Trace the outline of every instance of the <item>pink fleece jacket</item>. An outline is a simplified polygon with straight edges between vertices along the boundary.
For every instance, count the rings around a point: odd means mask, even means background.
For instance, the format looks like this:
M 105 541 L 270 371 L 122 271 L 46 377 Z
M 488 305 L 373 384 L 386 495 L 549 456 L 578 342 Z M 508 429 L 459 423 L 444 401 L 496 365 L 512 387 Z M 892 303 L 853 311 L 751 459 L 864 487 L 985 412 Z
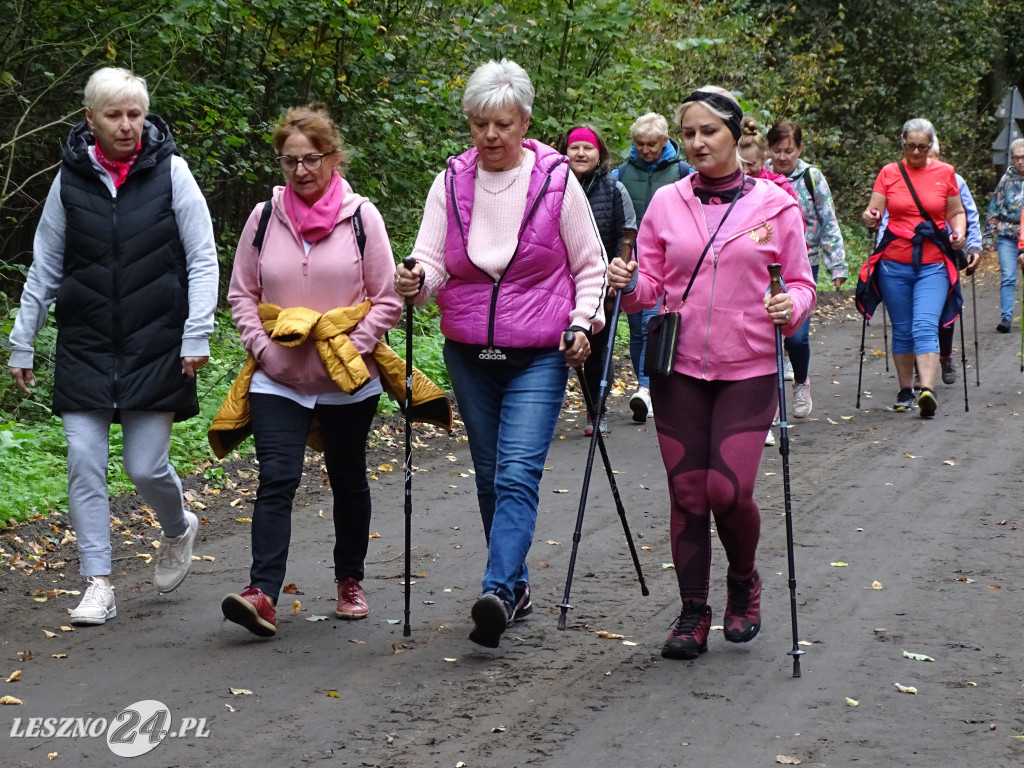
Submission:
M 776 371 L 774 327 L 762 302 L 770 281 L 767 265 L 780 262 L 785 286 L 794 303 L 794 314 L 782 333 L 792 335 L 814 309 L 816 294 L 804 237 L 804 224 L 799 205 L 775 184 L 761 180 L 736 203 L 699 270 L 685 306 L 680 309 L 680 300 L 704 247 L 729 205 L 702 205 L 692 192 L 692 177 L 688 177 L 656 191 L 638 234 L 639 276 L 635 291 L 623 296 L 622 309 L 631 312 L 653 307 L 664 294 L 660 312 L 680 311 L 682 319 L 675 366 L 678 373 L 706 380 L 739 380 L 770 374 Z
M 272 197 L 274 207 L 265 236 L 261 255 L 252 245 L 264 204 L 255 206 L 242 232 L 236 253 L 228 298 L 244 347 L 256 357 L 261 370 L 269 377 L 299 393 L 309 395 L 337 391 L 312 341 L 291 348 L 272 342 L 259 320 L 257 307 L 260 302 L 272 303 L 284 308 L 302 306 L 321 312 L 370 300 L 372 308 L 349 336 L 373 377 L 379 373 L 370 354 L 386 330 L 394 327 L 401 315 L 402 303 L 393 286 L 395 264 L 384 222 L 377 208 L 343 180 L 345 195 L 334 231 L 312 245 L 308 253 L 285 213 L 283 198 L 284 187 L 275 187 Z M 361 259 L 351 218 L 358 207 L 366 236 L 365 256 Z

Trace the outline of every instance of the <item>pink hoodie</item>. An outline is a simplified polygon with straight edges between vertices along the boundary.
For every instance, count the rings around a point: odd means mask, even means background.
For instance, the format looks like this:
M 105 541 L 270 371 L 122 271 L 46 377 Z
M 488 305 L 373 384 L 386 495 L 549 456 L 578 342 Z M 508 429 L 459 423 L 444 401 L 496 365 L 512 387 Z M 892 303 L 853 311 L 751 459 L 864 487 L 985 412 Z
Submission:
M 228 298 L 244 347 L 256 357 L 260 368 L 267 376 L 299 393 L 308 395 L 337 391 L 312 341 L 291 348 L 272 342 L 259 321 L 257 305 L 264 301 L 284 308 L 302 306 L 322 313 L 334 308 L 353 306 L 369 298 L 373 307 L 349 336 L 373 377 L 378 375 L 371 353 L 386 330 L 394 327 L 401 315 L 402 301 L 393 288 L 395 264 L 383 219 L 375 206 L 343 180 L 345 195 L 334 231 L 311 246 L 308 255 L 284 211 L 283 187 L 275 187 L 272 197 L 274 207 L 265 235 L 262 256 L 252 245 L 264 204 L 255 206 L 242 232 L 236 253 Z M 351 218 L 358 206 L 366 236 L 365 255 L 361 260 Z
M 785 286 L 794 303 L 794 315 L 782 332 L 790 336 L 813 311 L 816 295 L 804 237 L 804 224 L 799 205 L 776 185 L 761 180 L 737 202 L 701 266 L 684 307 L 680 310 L 681 297 L 702 251 L 729 205 L 703 206 L 693 193 L 691 176 L 657 190 L 644 217 L 638 234 L 639 276 L 635 291 L 623 296 L 622 309 L 631 312 L 653 307 L 663 295 L 668 295 L 659 312 L 681 311 L 682 320 L 675 367 L 676 372 L 706 380 L 737 380 L 772 374 L 776 369 L 774 326 L 762 303 L 770 281 L 767 265 L 780 262 Z

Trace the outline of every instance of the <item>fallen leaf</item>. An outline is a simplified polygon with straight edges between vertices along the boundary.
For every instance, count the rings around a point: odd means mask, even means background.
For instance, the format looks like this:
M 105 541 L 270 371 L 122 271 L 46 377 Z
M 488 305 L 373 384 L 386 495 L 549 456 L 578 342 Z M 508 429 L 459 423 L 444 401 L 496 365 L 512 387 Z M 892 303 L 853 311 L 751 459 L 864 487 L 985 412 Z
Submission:
M 797 765 L 801 764 L 801 760 L 799 758 L 792 756 L 780 755 L 776 755 L 776 763 L 780 764 L 791 765 Z
M 505 726 L 497 726 L 491 729 L 492 734 L 493 733 L 503 733 L 507 730 Z
M 911 694 L 918 694 L 917 688 L 908 686 L 904 686 L 898 683 L 894 682 L 894 685 L 900 693 Z
M 328 697 L 335 698 L 340 698 L 340 694 L 336 691 L 332 690 L 330 690 L 326 692 L 326 696 Z
M 798 645 L 803 646 L 811 646 L 814 644 L 812 641 L 800 640 L 799 642 L 798 640 Z
M 622 641 L 622 645 L 627 646 L 636 646 L 639 645 L 635 642 L 627 640 Z
M 63 659 L 68 658 L 67 654 L 60 653 L 62 654 L 51 654 L 51 657 L 55 659 Z
M 233 695 L 253 695 L 252 691 L 248 689 L 238 688 L 229 688 L 229 692 Z
M 859 705 L 859 701 L 858 701 L 847 696 L 845 700 L 847 705 L 851 707 L 855 707 Z
M 549 563 L 545 561 L 541 561 L 537 564 L 542 568 L 546 568 L 551 567 Z
M 231 507 L 240 508 L 244 506 L 244 502 L 242 498 L 238 498 L 229 503 Z
M 382 464 L 378 467 L 378 471 L 384 472 L 388 472 L 393 471 L 393 465 L 386 463 Z
M 373 539 L 376 538 L 382 538 L 381 534 L 377 532 L 374 532 L 370 533 L 369 538 Z
M 836 561 L 838 562 L 834 562 L 830 563 L 831 566 L 836 567 L 847 567 L 848 563 L 840 561 Z
M 202 561 L 209 562 L 213 562 L 217 559 L 213 556 L 205 555 L 203 556 L 202 557 Z
M 43 603 L 47 602 L 48 598 L 44 596 L 45 597 L 41 597 L 33 598 L 35 602 L 42 603 Z
M 44 636 L 48 638 L 52 638 L 57 636 L 57 634 L 49 631 L 47 630 L 43 630 Z
M 914 660 L 928 662 L 933 662 L 935 661 L 932 657 L 922 654 L 913 653 L 902 650 L 903 657 Z
M 354 638 L 350 638 L 349 641 L 350 642 L 354 644 L 365 644 L 365 641 L 363 641 L 359 639 Z
M 668 569 L 674 569 L 675 567 L 673 563 L 663 563 L 662 562 L 661 567 L 663 570 Z
M 51 761 L 55 759 L 59 756 L 59 752 L 49 752 L 51 753 L 47 753 L 47 758 Z
M 944 460 L 943 464 L 951 466 L 955 466 L 955 461 L 949 460 Z
M 640 548 L 643 551 L 652 551 L 652 547 L 648 546 L 645 545 Z
M 871 586 L 873 590 L 880 590 L 884 589 L 884 587 L 882 583 L 876 580 L 877 581 L 873 581 Z
M 764 475 L 767 477 L 774 476 L 778 473 L 772 472 L 765 472 Z
M 834 421 L 831 417 L 827 417 L 827 422 L 832 425 L 838 425 L 838 422 Z
M 400 644 L 393 644 L 391 645 L 394 654 L 400 654 L 406 650 L 404 644 L 398 645 Z
M 248 517 L 238 517 L 240 518 L 236 518 L 236 522 L 245 523 L 250 523 L 252 522 L 252 518 Z
M 554 489 L 553 492 L 557 494 L 568 494 L 570 490 L 566 489 Z
M 61 625 L 60 629 L 65 632 L 72 632 L 76 630 L 73 627 L 65 625 Z
M 4 695 L 6 696 L 0 697 L 0 705 L 19 705 L 23 703 L 21 700 L 9 695 Z
M 306 620 L 312 622 L 325 621 L 328 617 L 324 615 L 312 615 L 314 616 L 307 617 Z
M 396 625 L 401 623 L 401 619 L 387 619 L 387 623 L 391 625 Z
M 225 704 L 225 706 L 229 711 L 230 712 L 235 712 L 239 711 L 229 704 Z
M 147 553 L 136 553 L 136 557 L 142 559 L 147 564 L 152 563 L 153 556 Z
M 301 602 L 298 600 L 294 600 L 292 608 L 290 615 L 295 615 L 301 608 Z
M 886 633 L 888 630 L 885 628 L 876 628 L 873 630 L 874 634 L 879 635 Z
M 560 542 L 548 539 L 546 543 L 549 545 L 553 545 L 558 546 L 560 545 Z
M 19 680 L 22 674 L 22 670 L 15 670 L 6 680 L 6 682 L 9 683 Z
M 851 415 L 849 416 L 844 416 L 846 415 L 840 417 L 844 420 L 851 420 L 855 417 Z
M 613 633 L 605 631 L 597 631 L 596 634 L 598 637 L 606 639 L 625 639 L 625 635 Z
M 283 587 L 281 591 L 286 594 L 297 595 L 305 594 L 300 591 L 295 583 L 289 583 Z
M 425 600 L 421 602 L 424 605 L 434 605 L 435 603 L 435 601 Z
M 918 458 L 916 456 L 909 453 L 910 452 L 906 452 L 905 451 L 904 456 L 910 459 L 914 459 Z
M 20 662 L 21 661 L 27 661 L 32 659 L 33 657 L 31 650 L 26 650 L 24 651 L 20 651 L 16 654 Z
M 723 631 L 724 629 L 724 625 L 712 625 L 709 629 L 709 631 Z
M 992 589 L 997 589 L 995 590 L 1001 589 L 1001 586 L 996 584 L 989 584 L 988 583 L 987 588 Z
M 975 580 L 969 578 L 964 576 L 957 576 L 955 580 L 967 583 L 975 583 Z
M 444 657 L 444 661 L 446 662 L 453 663 L 457 661 L 457 658 L 449 657 Z

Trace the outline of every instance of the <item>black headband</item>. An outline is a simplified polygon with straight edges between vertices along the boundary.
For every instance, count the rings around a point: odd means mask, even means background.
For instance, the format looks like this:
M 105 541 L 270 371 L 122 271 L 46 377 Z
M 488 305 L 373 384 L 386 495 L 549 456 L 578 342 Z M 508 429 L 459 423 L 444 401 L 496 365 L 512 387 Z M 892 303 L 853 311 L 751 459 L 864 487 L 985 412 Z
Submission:
M 729 117 L 724 121 L 735 139 L 738 141 L 742 134 L 741 124 L 743 113 L 738 103 L 731 99 L 714 92 L 695 90 L 684 99 L 682 103 L 697 102 L 705 103 L 719 112 L 727 114 Z

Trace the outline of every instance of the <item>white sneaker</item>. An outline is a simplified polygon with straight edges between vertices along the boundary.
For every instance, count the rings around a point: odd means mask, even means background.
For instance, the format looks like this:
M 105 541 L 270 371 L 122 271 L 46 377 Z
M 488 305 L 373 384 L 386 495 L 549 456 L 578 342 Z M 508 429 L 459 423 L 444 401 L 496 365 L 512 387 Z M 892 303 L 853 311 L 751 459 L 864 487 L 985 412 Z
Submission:
M 764 444 L 767 447 L 772 447 L 776 445 L 776 439 L 771 429 L 770 428 L 765 439 Z
M 168 538 L 161 532 L 154 578 L 154 584 L 160 592 L 169 592 L 174 590 L 183 582 L 190 568 L 194 542 L 198 528 L 198 519 L 194 513 L 185 510 L 184 514 L 188 525 L 186 532 L 177 538 Z
M 112 586 L 105 584 L 98 578 L 93 576 L 88 578 L 89 584 L 82 600 L 70 615 L 70 623 L 74 625 L 102 625 L 108 620 L 116 617 L 116 607 Z
M 629 404 L 633 414 L 633 421 L 639 423 L 644 423 L 652 412 L 652 405 L 649 393 L 647 388 L 639 388 L 631 397 Z
M 772 422 L 772 426 L 779 426 L 781 422 L 781 416 L 780 409 L 777 405 L 777 408 Z
M 794 383 L 793 390 L 794 394 L 793 415 L 796 418 L 805 418 L 811 413 L 812 407 L 812 401 L 810 391 L 809 380 L 802 384 Z
M 795 381 L 795 376 L 793 367 L 789 357 L 785 355 L 784 360 L 784 365 L 783 369 L 785 381 Z

